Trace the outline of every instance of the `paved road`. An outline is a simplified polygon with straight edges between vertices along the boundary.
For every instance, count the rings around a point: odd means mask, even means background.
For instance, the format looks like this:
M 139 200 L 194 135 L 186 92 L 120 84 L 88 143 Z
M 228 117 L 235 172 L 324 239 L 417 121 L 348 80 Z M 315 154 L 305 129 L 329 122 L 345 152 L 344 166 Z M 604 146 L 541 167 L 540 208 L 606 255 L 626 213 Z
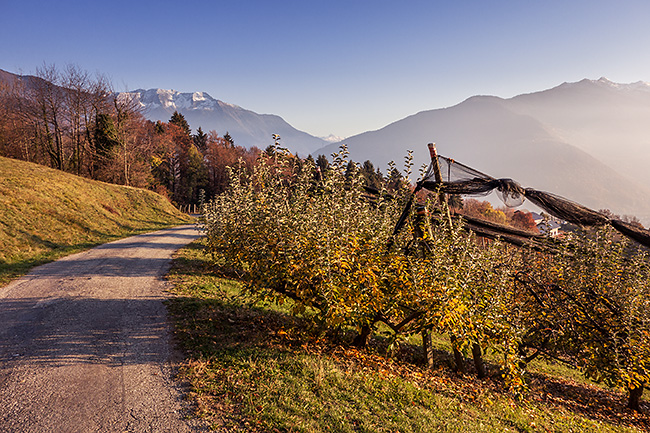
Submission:
M 162 277 L 168 269 L 172 252 L 199 236 L 192 226 L 183 226 L 113 242 L 37 268 L 29 275 L 0 289 L 0 432 L 186 432 L 199 430 L 199 425 L 187 423 L 183 418 L 186 413 L 180 391 L 172 379 L 174 353 L 170 345 L 169 327 L 163 302 L 166 285 Z

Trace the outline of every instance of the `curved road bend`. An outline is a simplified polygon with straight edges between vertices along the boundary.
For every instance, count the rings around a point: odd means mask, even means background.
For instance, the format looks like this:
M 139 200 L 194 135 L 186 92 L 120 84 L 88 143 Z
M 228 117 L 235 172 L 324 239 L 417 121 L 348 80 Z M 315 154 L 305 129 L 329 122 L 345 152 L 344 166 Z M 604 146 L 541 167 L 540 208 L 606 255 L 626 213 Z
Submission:
M 183 226 L 120 240 L 35 268 L 32 273 L 0 289 L 0 432 L 188 432 L 200 429 L 199 425 L 185 422 L 181 393 L 172 380 L 172 349 L 170 343 L 170 329 L 163 304 L 165 283 L 162 277 L 169 268 L 172 253 L 199 236 L 193 226 Z

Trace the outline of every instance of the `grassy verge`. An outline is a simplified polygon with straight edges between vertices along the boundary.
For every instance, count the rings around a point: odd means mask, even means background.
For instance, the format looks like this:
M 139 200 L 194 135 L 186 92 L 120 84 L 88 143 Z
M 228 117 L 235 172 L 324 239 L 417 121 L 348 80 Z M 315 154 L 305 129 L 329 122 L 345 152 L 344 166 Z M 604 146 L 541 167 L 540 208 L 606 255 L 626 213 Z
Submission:
M 625 411 L 623 396 L 570 378 L 551 376 L 538 370 L 531 377 L 531 393 L 522 401 L 515 401 L 507 394 L 502 392 L 497 373 L 482 382 L 471 376 L 459 376 L 450 371 L 441 354 L 439 367 L 432 369 L 422 367 L 416 346 L 405 345 L 395 360 L 385 357 L 379 349 L 356 350 L 311 331 L 307 323 L 289 315 L 282 307 L 253 303 L 241 295 L 238 283 L 225 278 L 203 253 L 203 246 L 199 240 L 179 252 L 168 278 L 176 285 L 167 306 L 175 322 L 177 340 L 187 354 L 180 371 L 180 378 L 188 383 L 197 416 L 207 419 L 218 431 L 323 432 L 429 432 L 446 431 L 469 432 L 539 431 L 562 432 L 619 432 L 650 431 L 650 417 Z
M 134 188 L 112 185 L 83 178 L 35 164 L 0 157 L 0 287 L 10 280 L 26 273 L 34 266 L 119 238 L 191 221 L 188 217 L 177 211 L 166 199 L 150 191 Z

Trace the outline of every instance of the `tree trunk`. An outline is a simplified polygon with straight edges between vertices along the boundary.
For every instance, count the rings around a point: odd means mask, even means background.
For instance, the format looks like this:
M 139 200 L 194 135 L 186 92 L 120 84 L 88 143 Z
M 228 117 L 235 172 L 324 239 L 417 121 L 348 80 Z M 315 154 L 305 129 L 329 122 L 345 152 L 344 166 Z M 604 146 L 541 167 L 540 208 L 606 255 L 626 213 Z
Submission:
M 460 351 L 458 351 L 455 347 L 453 350 L 455 362 L 455 371 L 459 373 L 465 373 L 464 359 Z
M 360 333 L 355 337 L 352 343 L 353 346 L 361 348 L 366 346 L 368 338 L 371 332 L 371 328 L 367 325 L 363 325 L 363 326 Z
M 451 343 L 454 356 L 455 364 L 455 371 L 459 373 L 464 373 L 465 371 L 464 358 L 461 352 L 456 348 L 454 342 L 455 344 L 456 339 L 454 336 L 450 336 Z
M 472 352 L 474 363 L 478 378 L 483 378 L 487 376 L 485 365 L 482 359 L 481 348 L 477 343 L 474 343 L 472 347 Z
M 640 399 L 643 393 L 644 388 L 643 383 L 642 385 L 635 387 L 629 389 L 628 408 L 635 411 L 640 411 Z

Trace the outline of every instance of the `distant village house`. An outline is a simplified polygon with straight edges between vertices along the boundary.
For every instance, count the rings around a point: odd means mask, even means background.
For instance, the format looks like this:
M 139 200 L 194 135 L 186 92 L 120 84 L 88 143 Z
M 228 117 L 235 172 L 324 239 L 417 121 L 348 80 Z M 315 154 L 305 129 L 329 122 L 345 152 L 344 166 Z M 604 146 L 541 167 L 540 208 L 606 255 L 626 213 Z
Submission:
M 545 215 L 541 215 L 532 211 L 531 214 L 534 221 L 540 233 L 551 237 L 555 237 L 559 236 L 562 226 L 561 222 L 556 220 L 549 216 Z

